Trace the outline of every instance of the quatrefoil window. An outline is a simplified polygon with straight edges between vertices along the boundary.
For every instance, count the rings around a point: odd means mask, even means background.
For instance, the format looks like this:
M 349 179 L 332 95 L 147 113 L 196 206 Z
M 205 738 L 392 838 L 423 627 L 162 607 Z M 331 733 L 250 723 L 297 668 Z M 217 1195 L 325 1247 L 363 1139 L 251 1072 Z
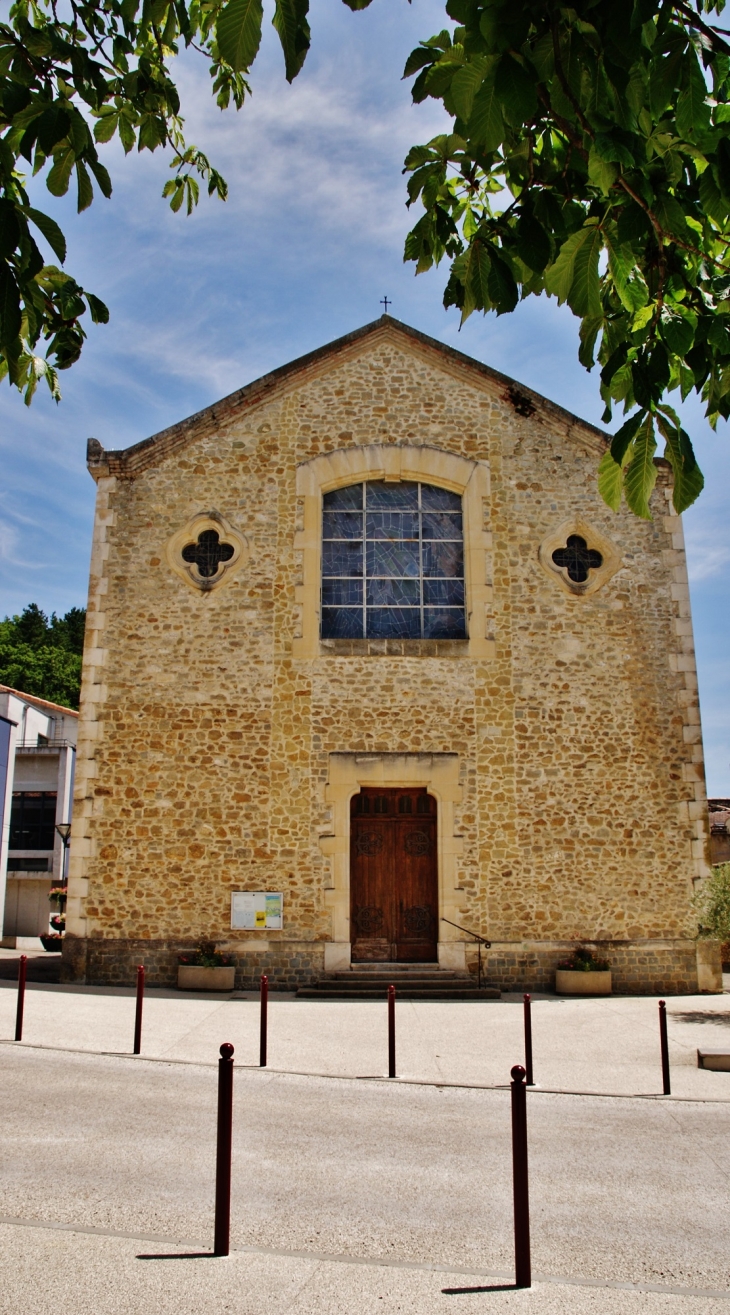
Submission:
M 208 592 L 231 580 L 248 557 L 248 545 L 245 537 L 217 512 L 211 511 L 196 515 L 168 541 L 165 550 L 168 565 L 188 584 L 200 591 Z
M 204 578 L 211 578 L 217 574 L 220 563 L 230 561 L 234 554 L 234 548 L 231 543 L 221 542 L 218 531 L 211 529 L 201 531 L 196 542 L 186 545 L 181 554 L 184 562 L 196 564 L 200 575 Z
M 621 554 L 616 546 L 594 525 L 590 524 L 578 514 L 554 528 L 542 542 L 538 551 L 539 562 L 548 575 L 568 593 L 574 596 L 588 596 L 603 587 L 622 566 Z
M 568 535 L 566 547 L 554 550 L 552 554 L 552 560 L 558 566 L 566 569 L 570 580 L 576 583 L 585 583 L 589 577 L 589 571 L 599 569 L 603 563 L 603 555 L 594 549 L 589 549 L 586 540 L 578 535 Z

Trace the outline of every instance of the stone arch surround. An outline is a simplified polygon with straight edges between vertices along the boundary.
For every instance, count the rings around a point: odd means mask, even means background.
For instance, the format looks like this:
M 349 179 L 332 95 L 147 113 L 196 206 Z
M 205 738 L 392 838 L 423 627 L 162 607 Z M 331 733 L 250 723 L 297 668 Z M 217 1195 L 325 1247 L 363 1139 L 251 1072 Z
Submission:
M 440 921 L 444 916 L 455 922 L 460 921 L 459 890 L 457 883 L 456 859 L 463 851 L 463 839 L 454 833 L 454 809 L 463 800 L 460 779 L 460 756 L 455 753 L 432 754 L 331 752 L 329 756 L 328 780 L 325 789 L 325 801 L 332 806 L 333 833 L 319 837 L 322 851 L 331 860 L 332 874 L 329 888 L 325 892 L 326 904 L 331 913 L 333 940 L 324 946 L 326 972 L 349 968 L 351 960 L 350 905 L 350 800 L 364 786 L 402 787 L 425 786 L 437 801 L 437 820 L 439 923 L 438 959 L 440 967 L 465 971 L 465 944 L 457 930 Z
M 487 620 L 492 591 L 487 583 L 486 554 L 492 542 L 484 527 L 484 501 L 490 493 L 489 472 L 486 463 L 473 461 L 436 448 L 402 445 L 370 445 L 339 450 L 316 457 L 297 468 L 296 492 L 303 502 L 303 528 L 296 535 L 294 548 L 302 552 L 302 584 L 296 587 L 295 599 L 302 611 L 301 632 L 293 641 L 292 654 L 297 658 L 315 658 L 328 651 L 320 641 L 320 601 L 322 496 L 326 492 L 368 479 L 378 479 L 386 482 L 419 481 L 447 488 L 462 497 L 468 641 L 463 641 L 465 656 L 482 660 L 493 657 L 493 641 L 487 637 Z

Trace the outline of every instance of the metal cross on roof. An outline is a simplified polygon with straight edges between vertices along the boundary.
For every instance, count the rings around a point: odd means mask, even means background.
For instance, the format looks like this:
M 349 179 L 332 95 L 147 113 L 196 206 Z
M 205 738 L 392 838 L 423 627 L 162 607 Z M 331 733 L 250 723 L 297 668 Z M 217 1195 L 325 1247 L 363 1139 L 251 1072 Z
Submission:
M 381 300 L 380 304 L 384 304 L 384 312 L 387 316 L 388 310 L 388 306 L 393 304 L 389 299 L 388 300 L 387 295 Z

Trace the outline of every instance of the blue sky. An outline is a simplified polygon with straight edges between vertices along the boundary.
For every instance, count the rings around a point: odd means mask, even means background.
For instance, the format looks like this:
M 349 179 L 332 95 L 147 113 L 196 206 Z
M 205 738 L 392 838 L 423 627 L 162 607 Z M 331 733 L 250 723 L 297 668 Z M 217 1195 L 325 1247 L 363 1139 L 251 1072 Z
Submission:
M 125 158 L 114 143 L 103 151 L 115 188 L 110 202 L 98 196 L 90 210 L 76 217 L 72 199 L 56 200 L 35 183 L 35 203 L 60 219 L 70 243 L 66 268 L 109 304 L 112 322 L 106 327 L 91 326 L 81 362 L 61 377 L 63 399 L 58 408 L 42 390 L 28 411 L 6 384 L 0 390 L 0 616 L 19 611 L 29 600 L 57 613 L 85 603 L 94 489 L 84 463 L 86 438 L 96 436 L 105 447 L 126 447 L 268 371 L 379 316 L 385 292 L 397 317 L 505 372 L 595 423 L 601 423 L 597 378 L 577 363 L 577 323 L 567 309 L 532 298 L 509 317 L 473 316 L 459 333 L 457 315 L 440 304 L 445 271 L 414 278 L 412 266 L 402 264 L 403 239 L 410 225 L 401 170 L 408 147 L 441 131 L 444 122 L 434 101 L 414 107 L 400 73 L 411 47 L 443 26 L 443 7 L 434 0 L 375 0 L 370 9 L 353 15 L 339 0 L 313 0 L 313 46 L 303 72 L 289 88 L 277 37 L 269 27 L 252 76 L 253 96 L 240 113 L 219 113 L 212 99 L 205 60 L 183 56 L 178 65 L 189 138 L 205 150 L 230 183 L 227 204 L 204 197 L 193 217 L 173 216 L 160 196 L 169 163 L 161 152 Z M 713 435 L 696 403 L 684 409 L 707 479 L 707 490 L 685 519 L 710 794 L 730 796 L 730 708 L 728 570 L 730 566 L 730 444 L 726 426 Z

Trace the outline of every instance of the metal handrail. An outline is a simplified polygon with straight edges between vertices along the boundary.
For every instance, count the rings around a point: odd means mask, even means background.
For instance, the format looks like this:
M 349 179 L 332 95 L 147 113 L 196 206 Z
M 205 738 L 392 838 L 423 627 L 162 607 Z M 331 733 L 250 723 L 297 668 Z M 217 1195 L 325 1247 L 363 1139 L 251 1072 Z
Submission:
M 478 989 L 481 990 L 481 948 L 483 944 L 487 948 L 491 948 L 491 941 L 464 927 L 459 924 L 455 924 L 451 920 L 441 917 L 442 921 L 460 930 L 473 937 L 478 944 Z

